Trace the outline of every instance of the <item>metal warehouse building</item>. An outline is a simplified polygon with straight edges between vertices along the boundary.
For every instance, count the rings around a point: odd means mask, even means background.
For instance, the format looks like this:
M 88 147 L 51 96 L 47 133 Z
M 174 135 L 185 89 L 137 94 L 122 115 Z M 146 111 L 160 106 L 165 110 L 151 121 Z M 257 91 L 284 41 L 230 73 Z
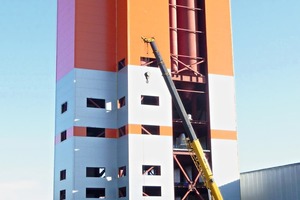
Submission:
M 259 170 L 249 172 L 241 173 L 241 199 L 246 200 L 300 200 L 300 163 L 295 163 L 297 164 L 293 164 L 276 167 Z

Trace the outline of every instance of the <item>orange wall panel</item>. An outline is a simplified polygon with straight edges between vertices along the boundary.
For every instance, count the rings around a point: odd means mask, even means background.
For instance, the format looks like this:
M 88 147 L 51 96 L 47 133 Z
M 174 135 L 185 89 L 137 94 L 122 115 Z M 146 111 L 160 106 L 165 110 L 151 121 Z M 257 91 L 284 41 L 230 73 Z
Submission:
M 100 70 L 111 71 L 116 71 L 116 51 L 115 53 L 116 45 L 116 18 L 115 1 L 89 0 L 76 0 L 75 11 L 76 9 L 75 24 L 75 67 L 80 68 Z
M 128 44 L 129 64 L 140 65 L 140 57 L 154 57 L 152 50 L 150 45 L 146 44 L 142 41 L 141 37 L 155 37 L 158 48 L 162 56 L 167 67 L 171 66 L 170 65 L 170 49 L 169 26 L 169 5 L 168 1 L 156 0 L 128 0 Z
M 231 29 L 230 4 L 230 0 L 214 0 L 212 1 L 205 1 L 206 24 L 207 46 L 207 55 L 208 69 L 208 73 L 213 74 L 228 75 L 233 76 L 233 67 L 232 46 Z
M 117 0 L 117 39 L 116 37 L 117 43 L 117 50 L 116 48 L 117 56 L 117 61 L 119 61 L 125 58 L 125 65 L 129 64 L 128 63 L 128 59 L 127 52 L 128 52 L 127 47 L 127 35 L 128 30 L 127 25 L 127 0 Z

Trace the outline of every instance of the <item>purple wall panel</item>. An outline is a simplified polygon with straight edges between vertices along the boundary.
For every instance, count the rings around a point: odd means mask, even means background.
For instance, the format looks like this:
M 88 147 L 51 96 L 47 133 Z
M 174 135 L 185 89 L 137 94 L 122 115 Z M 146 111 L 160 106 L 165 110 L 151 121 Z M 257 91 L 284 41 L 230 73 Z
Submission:
M 58 6 L 57 29 L 57 53 L 56 76 L 56 80 L 58 81 L 59 80 L 72 69 L 74 68 L 74 53 L 75 55 L 74 49 L 75 43 L 74 45 L 75 38 L 74 40 L 75 26 L 75 0 L 59 0 L 58 2 Z

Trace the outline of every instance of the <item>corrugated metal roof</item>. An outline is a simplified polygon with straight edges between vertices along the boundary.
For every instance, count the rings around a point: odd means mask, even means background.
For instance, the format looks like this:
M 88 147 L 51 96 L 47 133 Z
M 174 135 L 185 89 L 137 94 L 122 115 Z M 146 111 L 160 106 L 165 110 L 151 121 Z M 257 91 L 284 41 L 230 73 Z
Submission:
M 300 200 L 300 163 L 295 163 L 297 164 L 293 164 L 276 167 L 265 169 L 253 171 L 249 172 L 241 173 L 241 194 L 242 200 Z

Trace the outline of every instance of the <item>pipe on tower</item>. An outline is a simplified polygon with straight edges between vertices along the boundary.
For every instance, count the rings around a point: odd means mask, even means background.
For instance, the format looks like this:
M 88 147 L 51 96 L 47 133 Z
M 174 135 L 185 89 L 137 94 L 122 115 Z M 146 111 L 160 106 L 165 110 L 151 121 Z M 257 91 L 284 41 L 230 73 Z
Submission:
M 171 58 L 171 68 L 176 74 L 178 70 L 178 60 L 177 62 L 178 56 L 178 45 L 177 26 L 177 15 L 176 0 L 169 0 L 170 8 L 169 6 L 170 12 L 170 26 L 171 26 L 170 30 L 171 48 L 171 55 L 175 58 Z
M 185 30 L 178 31 L 178 51 L 179 55 L 181 55 L 188 56 L 181 59 L 179 59 L 183 62 L 193 68 L 193 70 L 198 71 L 197 69 L 197 65 L 192 65 L 196 62 L 197 52 L 197 37 L 196 33 L 197 29 L 196 20 L 196 11 L 195 9 L 197 5 L 195 0 L 177 0 L 177 6 L 178 4 L 177 13 L 177 27 Z M 185 66 L 180 66 L 179 69 L 180 69 Z

